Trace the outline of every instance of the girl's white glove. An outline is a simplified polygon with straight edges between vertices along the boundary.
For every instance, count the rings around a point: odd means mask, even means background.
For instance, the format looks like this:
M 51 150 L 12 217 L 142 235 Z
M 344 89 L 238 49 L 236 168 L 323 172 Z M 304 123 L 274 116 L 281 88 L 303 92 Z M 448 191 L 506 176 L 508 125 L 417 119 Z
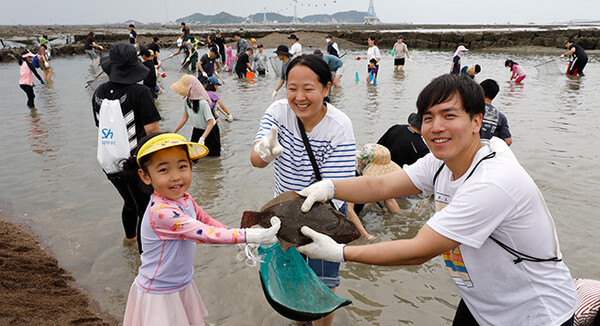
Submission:
M 246 243 L 251 244 L 271 244 L 275 243 L 279 241 L 276 236 L 281 226 L 281 222 L 279 218 L 275 216 L 273 216 L 270 221 L 272 226 L 268 228 L 246 228 Z
M 298 192 L 298 194 L 306 198 L 301 207 L 301 211 L 305 213 L 308 212 L 315 202 L 324 202 L 334 197 L 335 189 L 334 182 L 330 179 L 325 179 L 315 183 L 305 188 Z
M 278 143 L 277 137 L 278 129 L 276 126 L 272 126 L 270 130 L 270 134 L 262 137 L 254 146 L 254 150 L 260 157 L 263 161 L 268 163 L 272 161 L 277 157 L 281 155 L 283 151 L 283 147 Z
M 320 259 L 335 262 L 344 262 L 344 250 L 345 244 L 339 244 L 330 237 L 324 234 L 319 233 L 304 225 L 301 229 L 302 233 L 314 241 L 310 243 L 296 248 L 298 252 L 302 253 L 314 259 Z

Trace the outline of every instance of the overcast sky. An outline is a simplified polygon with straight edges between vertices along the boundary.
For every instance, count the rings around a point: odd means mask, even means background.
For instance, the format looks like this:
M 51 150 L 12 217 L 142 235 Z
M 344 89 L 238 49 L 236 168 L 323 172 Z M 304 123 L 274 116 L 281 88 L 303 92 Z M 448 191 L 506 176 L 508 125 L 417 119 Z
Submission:
M 292 16 L 294 0 L 219 0 L 215 1 L 197 0 L 142 0 L 138 1 L 114 0 L 89 1 L 85 0 L 31 0 L 26 2 L 3 0 L 2 9 L 0 13 L 0 24 L 41 24 L 96 24 L 121 22 L 131 19 L 145 23 L 171 21 L 198 12 L 205 14 L 214 14 L 225 11 L 237 16 L 247 16 L 264 10 Z M 457 0 L 453 1 L 441 0 L 413 0 L 409 1 L 391 0 L 373 0 L 376 14 L 383 22 L 390 23 L 441 24 L 488 24 L 503 23 L 521 24 L 533 22 L 540 24 L 556 22 L 564 22 L 576 19 L 600 20 L 600 0 L 571 1 L 545 0 Z M 297 0 L 297 15 L 301 17 L 312 14 L 332 13 L 351 10 L 368 11 L 369 0 Z

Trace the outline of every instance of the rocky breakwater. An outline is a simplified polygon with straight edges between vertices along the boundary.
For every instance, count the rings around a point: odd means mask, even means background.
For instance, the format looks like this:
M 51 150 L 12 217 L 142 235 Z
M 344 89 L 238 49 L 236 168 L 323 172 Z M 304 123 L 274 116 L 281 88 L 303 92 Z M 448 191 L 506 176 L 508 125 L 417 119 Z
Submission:
M 449 31 L 441 32 L 413 31 L 409 30 L 400 32 L 370 32 L 352 31 L 348 32 L 340 31 L 332 32 L 333 36 L 357 43 L 367 45 L 366 39 L 372 35 L 377 39 L 379 47 L 392 47 L 396 41 L 398 34 L 403 34 L 406 43 L 412 48 L 425 49 L 454 50 L 458 45 L 463 45 L 470 49 L 502 48 L 533 47 L 564 48 L 565 41 L 572 39 L 586 50 L 595 50 L 600 49 L 600 30 L 590 29 L 573 30 L 575 29 L 561 30 L 547 29 L 549 30 L 521 31 L 496 31 L 492 30 L 472 31 Z

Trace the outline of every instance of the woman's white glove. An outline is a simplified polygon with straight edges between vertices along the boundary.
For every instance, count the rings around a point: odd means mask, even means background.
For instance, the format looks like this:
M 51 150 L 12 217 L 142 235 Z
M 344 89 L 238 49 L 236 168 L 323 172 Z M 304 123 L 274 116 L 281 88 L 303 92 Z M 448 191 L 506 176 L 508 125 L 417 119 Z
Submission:
M 274 100 L 277 95 L 277 90 L 274 90 L 271 96 L 272 100 L 273 98 Z
M 305 213 L 308 212 L 315 202 L 324 202 L 334 197 L 335 189 L 334 182 L 330 179 L 325 179 L 315 183 L 305 188 L 298 192 L 298 194 L 306 198 L 301 207 L 301 211 Z
M 304 225 L 301 229 L 302 233 L 314 241 L 310 243 L 296 248 L 298 252 L 302 253 L 314 259 L 320 259 L 335 262 L 344 262 L 344 250 L 345 244 L 339 244 L 330 237 L 324 234 L 319 233 Z
M 278 143 L 277 137 L 278 129 L 276 126 L 272 126 L 270 130 L 270 134 L 262 137 L 254 146 L 254 150 L 260 157 L 263 161 L 268 163 L 272 161 L 277 157 L 281 155 L 283 151 L 283 147 Z
M 246 228 L 246 242 L 249 244 L 271 244 L 275 243 L 279 241 L 276 236 L 281 226 L 281 222 L 279 218 L 275 216 L 273 216 L 270 221 L 272 226 L 268 228 Z

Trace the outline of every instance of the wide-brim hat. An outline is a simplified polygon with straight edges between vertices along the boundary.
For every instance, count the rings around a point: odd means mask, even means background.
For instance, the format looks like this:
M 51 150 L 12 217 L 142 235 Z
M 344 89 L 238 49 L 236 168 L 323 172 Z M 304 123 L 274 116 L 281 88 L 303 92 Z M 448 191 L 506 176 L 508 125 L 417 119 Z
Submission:
M 46 38 L 42 37 L 40 38 L 39 39 L 39 44 L 42 45 L 45 43 L 49 42 L 48 41 Z
M 182 96 L 186 97 L 190 94 L 188 94 L 189 90 L 189 86 L 190 78 L 196 78 L 193 76 L 188 74 L 181 76 L 180 80 L 170 85 L 170 88 L 178 94 Z
M 422 126 L 422 118 L 418 116 L 418 114 L 413 112 L 413 113 L 410 114 L 408 118 L 408 123 L 412 126 L 420 130 Z
M 189 157 L 192 160 L 198 159 L 208 154 L 209 151 L 207 147 L 198 143 L 188 141 L 181 135 L 173 133 L 165 133 L 154 137 L 149 140 L 138 150 L 136 158 L 137 163 L 141 168 L 140 159 L 145 156 L 166 148 L 177 146 L 186 145 Z
M 20 56 L 23 58 L 31 57 L 35 57 L 35 56 L 32 52 L 28 51 L 28 52 Z
M 101 66 L 108 76 L 111 82 L 122 84 L 134 84 L 144 79 L 149 74 L 149 69 L 138 59 L 135 47 L 131 44 L 124 42 L 119 42 L 112 45 L 108 56 L 102 57 L 100 61 Z
M 381 175 L 391 173 L 400 170 L 400 166 L 391 160 L 391 155 L 389 151 L 385 146 L 378 144 L 367 144 L 363 146 L 363 148 L 357 155 L 357 171 L 359 175 Z
M 274 53 L 278 54 L 279 55 L 288 55 L 286 56 L 291 57 L 294 56 L 290 53 L 289 52 L 289 48 L 285 45 L 279 45 Z

